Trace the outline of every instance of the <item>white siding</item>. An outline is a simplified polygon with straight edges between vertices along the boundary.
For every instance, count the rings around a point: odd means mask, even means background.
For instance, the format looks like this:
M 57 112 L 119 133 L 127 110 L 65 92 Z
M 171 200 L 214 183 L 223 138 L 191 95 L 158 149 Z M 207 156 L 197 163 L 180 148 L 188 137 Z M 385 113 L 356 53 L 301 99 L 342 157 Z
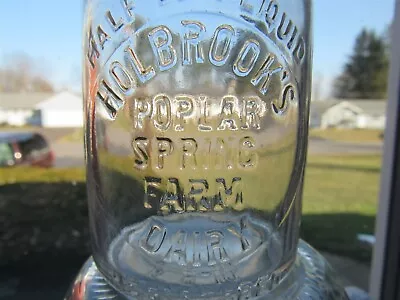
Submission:
M 386 118 L 383 114 L 383 116 L 372 116 L 365 114 L 363 114 L 357 117 L 357 128 L 370 129 L 383 129 L 385 128 Z
M 23 126 L 28 124 L 29 122 L 29 118 L 32 116 L 33 112 L 32 110 L 20 109 L 16 109 L 18 110 L 13 110 L 5 111 L 4 114 L 5 123 L 12 126 Z
M 41 122 L 43 127 L 56 127 L 60 128 L 65 127 L 79 127 L 83 126 L 83 111 L 77 110 L 55 110 L 45 109 L 41 111 Z
M 8 123 L 7 122 L 7 112 L 3 110 L 0 107 L 0 124 Z
M 346 128 L 350 128 L 354 127 L 357 121 L 357 113 L 349 108 L 341 105 L 337 105 L 327 110 L 322 116 L 321 124 L 321 128 L 336 127 Z
M 42 102 L 35 107 L 40 111 L 41 119 L 41 125 L 44 127 L 56 127 L 60 128 L 65 127 L 83 127 L 83 105 L 82 98 L 68 92 L 62 92 L 57 94 L 43 102 Z

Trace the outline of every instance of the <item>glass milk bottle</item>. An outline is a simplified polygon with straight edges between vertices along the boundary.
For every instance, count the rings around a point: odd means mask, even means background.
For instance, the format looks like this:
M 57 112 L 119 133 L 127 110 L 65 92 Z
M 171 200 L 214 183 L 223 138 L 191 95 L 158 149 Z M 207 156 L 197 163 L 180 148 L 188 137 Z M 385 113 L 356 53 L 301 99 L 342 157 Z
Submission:
M 84 93 L 86 124 L 85 133 L 88 197 L 94 261 L 97 272 L 114 288 L 116 296 L 133 299 L 347 299 L 342 290 L 326 276 L 323 261 L 313 250 L 299 240 L 302 186 L 307 145 L 311 74 L 311 0 L 162 0 L 132 1 L 91 0 L 86 3 L 84 31 Z

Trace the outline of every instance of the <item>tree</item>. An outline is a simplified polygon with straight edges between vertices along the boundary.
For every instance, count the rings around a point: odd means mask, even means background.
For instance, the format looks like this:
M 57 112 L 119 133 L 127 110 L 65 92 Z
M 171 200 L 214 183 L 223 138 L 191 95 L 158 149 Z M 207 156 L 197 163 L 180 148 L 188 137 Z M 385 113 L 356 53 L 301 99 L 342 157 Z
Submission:
M 389 61 L 388 54 L 388 47 L 385 36 L 379 36 L 374 31 L 370 31 L 363 29 L 356 39 L 353 53 L 346 64 L 342 73 L 336 79 L 334 85 L 334 93 L 337 98 L 372 99 L 384 99 L 386 96 L 387 82 Z
M 24 54 L 14 54 L 7 58 L 7 64 L 3 66 L 0 66 L 0 92 L 54 92 L 54 88 L 50 81 L 49 81 L 42 75 L 37 72 L 35 67 L 34 60 L 30 57 Z
M 335 97 L 340 99 L 347 98 L 353 98 L 350 91 L 351 87 L 351 79 L 349 75 L 344 72 L 335 79 L 333 88 Z

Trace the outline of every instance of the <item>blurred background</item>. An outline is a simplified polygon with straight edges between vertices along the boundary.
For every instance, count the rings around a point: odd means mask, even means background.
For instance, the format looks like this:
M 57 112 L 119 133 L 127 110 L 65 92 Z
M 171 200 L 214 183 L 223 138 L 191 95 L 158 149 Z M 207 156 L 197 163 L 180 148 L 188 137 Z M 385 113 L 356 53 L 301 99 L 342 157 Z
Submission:
M 47 0 L 35 1 L 16 0 L 0 2 L 0 125 L 0 299 L 61 299 L 79 268 L 90 253 L 89 246 L 82 129 L 81 57 L 82 1 L 76 0 L 59 2 Z M 348 283 L 367 290 L 372 250 L 374 243 L 374 224 L 377 208 L 383 137 L 385 127 L 391 27 L 395 0 L 338 0 L 334 1 L 314 1 L 314 57 L 308 164 L 306 172 L 301 233 L 302 238 L 321 251 Z

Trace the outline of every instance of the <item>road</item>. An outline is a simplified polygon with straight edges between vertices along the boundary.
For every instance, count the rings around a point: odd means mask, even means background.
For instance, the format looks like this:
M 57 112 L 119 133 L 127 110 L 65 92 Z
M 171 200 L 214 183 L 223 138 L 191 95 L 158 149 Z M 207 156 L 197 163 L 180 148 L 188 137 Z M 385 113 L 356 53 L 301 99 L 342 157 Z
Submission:
M 383 148 L 382 143 L 359 143 L 337 142 L 321 139 L 312 138 L 309 142 L 309 146 L 308 150 L 309 154 L 318 155 L 356 154 L 380 154 Z M 84 149 L 83 144 L 75 143 L 70 143 L 62 141 L 55 141 L 52 145 L 56 157 L 55 166 L 58 167 L 78 167 L 84 165 Z
M 383 147 L 383 143 L 359 143 L 341 142 L 337 142 L 323 139 L 319 138 L 310 138 L 309 143 L 309 147 L 308 152 L 311 154 L 332 155 L 339 154 L 370 154 L 381 153 Z
M 38 129 L 26 129 L 30 131 L 34 130 L 43 134 L 49 142 L 55 154 L 55 167 L 61 168 L 68 167 L 77 167 L 84 166 L 84 150 L 83 143 L 71 142 L 63 141 L 61 138 L 72 133 L 77 129 L 69 128 L 52 129 L 40 128 Z M 381 153 L 383 147 L 382 143 L 360 143 L 338 142 L 312 137 L 309 141 L 308 153 L 318 155 L 356 154 L 372 154 Z M 126 135 L 113 133 L 113 139 L 117 138 L 121 138 L 121 145 L 126 143 Z
M 85 162 L 84 161 L 84 148 L 83 143 L 69 143 L 61 141 L 56 141 L 52 143 L 52 148 L 55 154 L 55 167 L 61 168 L 68 167 L 77 167 L 84 166 Z

